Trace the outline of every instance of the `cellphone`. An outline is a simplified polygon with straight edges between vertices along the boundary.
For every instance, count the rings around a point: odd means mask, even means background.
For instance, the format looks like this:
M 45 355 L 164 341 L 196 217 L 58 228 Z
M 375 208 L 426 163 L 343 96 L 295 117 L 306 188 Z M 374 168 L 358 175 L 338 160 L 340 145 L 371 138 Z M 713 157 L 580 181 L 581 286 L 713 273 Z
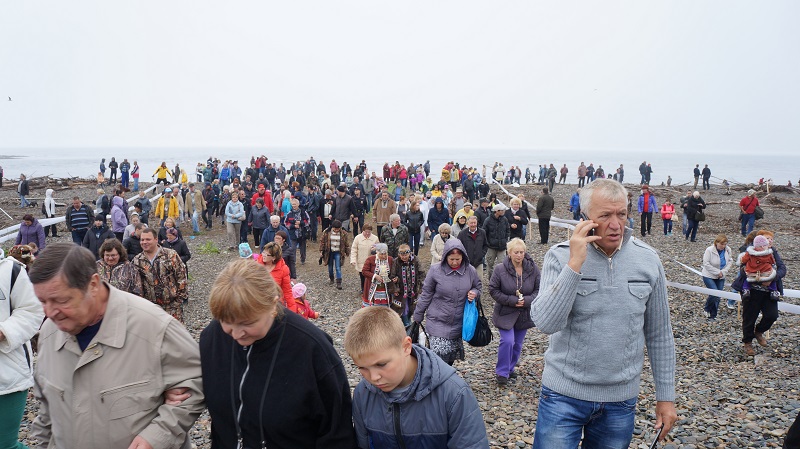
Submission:
M 655 428 L 655 436 L 652 442 L 649 447 L 649 449 L 653 449 L 657 447 L 660 434 L 663 427 L 664 426 Z
M 589 219 L 587 215 L 581 211 L 580 216 L 584 221 L 589 221 Z M 593 227 L 588 233 L 587 235 L 592 236 L 596 235 L 595 234 L 595 230 Z

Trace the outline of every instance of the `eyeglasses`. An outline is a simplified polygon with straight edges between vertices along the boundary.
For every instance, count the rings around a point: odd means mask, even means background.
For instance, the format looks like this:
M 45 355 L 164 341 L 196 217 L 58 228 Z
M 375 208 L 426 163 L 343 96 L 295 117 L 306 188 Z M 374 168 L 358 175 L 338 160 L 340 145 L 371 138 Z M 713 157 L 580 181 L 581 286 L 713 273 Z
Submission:
M 411 251 L 409 250 L 405 250 L 403 251 L 399 251 L 399 254 L 402 255 L 406 255 L 411 253 Z

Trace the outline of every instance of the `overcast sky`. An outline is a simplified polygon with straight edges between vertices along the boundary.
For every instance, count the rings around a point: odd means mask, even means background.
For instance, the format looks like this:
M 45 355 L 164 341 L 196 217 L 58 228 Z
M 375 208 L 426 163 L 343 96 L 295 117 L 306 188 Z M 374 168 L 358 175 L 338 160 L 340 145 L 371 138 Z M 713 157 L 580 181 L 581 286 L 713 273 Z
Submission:
M 797 151 L 800 135 L 799 1 L 611 1 L 573 2 L 507 1 L 141 1 L 21 0 L 0 2 L 0 147 L 85 146 L 237 146 L 555 148 L 708 151 Z

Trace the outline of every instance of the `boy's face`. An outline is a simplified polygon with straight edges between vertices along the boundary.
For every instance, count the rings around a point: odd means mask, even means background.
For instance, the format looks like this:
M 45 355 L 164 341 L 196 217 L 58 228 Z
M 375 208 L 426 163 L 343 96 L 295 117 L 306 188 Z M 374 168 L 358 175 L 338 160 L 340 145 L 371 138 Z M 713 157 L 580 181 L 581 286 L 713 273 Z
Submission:
M 410 337 L 406 337 L 401 346 L 382 351 L 364 354 L 352 358 L 363 377 L 374 386 L 385 392 L 389 392 L 409 385 L 413 380 L 416 373 L 416 364 L 411 356 L 412 346 Z

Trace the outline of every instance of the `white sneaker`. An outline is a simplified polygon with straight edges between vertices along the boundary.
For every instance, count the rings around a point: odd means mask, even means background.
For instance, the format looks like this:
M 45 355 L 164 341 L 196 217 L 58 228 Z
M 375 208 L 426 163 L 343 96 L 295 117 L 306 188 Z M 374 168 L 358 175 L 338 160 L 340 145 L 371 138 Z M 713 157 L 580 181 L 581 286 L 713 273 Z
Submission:
M 732 310 L 736 309 L 736 301 L 734 300 L 735 301 L 727 300 L 726 303 L 727 308 Z
M 710 318 L 710 313 L 708 311 L 704 310 L 703 313 L 706 318 Z

